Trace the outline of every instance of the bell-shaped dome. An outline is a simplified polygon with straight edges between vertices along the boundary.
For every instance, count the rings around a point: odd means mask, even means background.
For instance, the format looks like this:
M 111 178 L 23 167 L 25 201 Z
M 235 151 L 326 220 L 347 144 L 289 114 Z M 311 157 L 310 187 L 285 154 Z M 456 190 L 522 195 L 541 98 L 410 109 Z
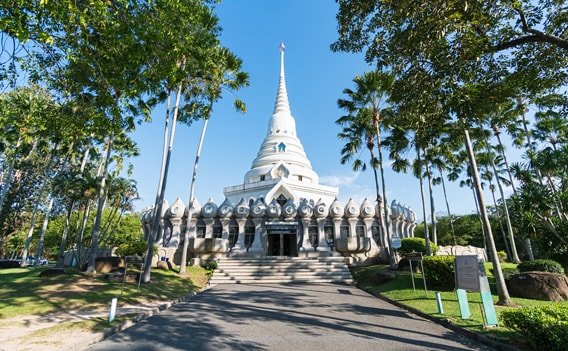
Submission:
M 218 208 L 218 207 L 211 197 L 203 207 L 201 212 L 203 216 L 207 218 L 210 218 L 215 216 L 217 212 Z
M 243 200 L 245 199 L 243 197 L 235 207 L 234 212 L 237 217 L 242 218 L 247 217 L 250 211 L 247 201 Z
M 184 214 L 186 217 L 191 209 L 191 214 L 193 218 L 201 213 L 201 206 L 196 198 L 194 198 L 192 202 L 185 208 L 185 214 Z
M 313 209 L 310 205 L 307 199 L 302 199 L 298 208 L 298 213 L 300 216 L 301 217 L 310 217 L 313 213 Z
M 222 217 L 227 218 L 231 216 L 233 212 L 233 208 L 234 208 L 231 202 L 226 198 L 223 202 L 219 207 L 218 211 L 218 215 Z
M 362 216 L 367 218 L 372 217 L 375 215 L 375 209 L 374 207 L 366 197 L 361 205 L 360 212 Z
M 287 217 L 292 217 L 296 215 L 296 206 L 292 199 L 288 199 L 288 200 L 284 205 L 282 208 L 283 215 Z
M 325 217 L 328 215 L 329 211 L 326 204 L 320 198 L 314 207 L 314 212 L 316 216 L 316 217 L 321 218 Z
M 359 208 L 353 200 L 353 199 L 350 198 L 346 206 L 345 207 L 345 212 L 348 217 L 358 217 L 360 212 L 359 209 Z
M 257 217 L 263 217 L 266 211 L 266 206 L 263 201 L 262 198 L 257 198 L 257 199 L 253 204 L 251 208 L 251 212 L 252 216 Z
M 168 210 L 168 217 L 172 219 L 180 219 L 182 218 L 184 214 L 185 206 L 181 199 L 178 197 L 174 203 L 172 204 Z
M 266 211 L 269 217 L 276 218 L 280 216 L 281 212 L 281 207 L 276 200 L 277 199 L 273 199 L 268 206 Z
M 344 214 L 344 208 L 337 198 L 336 198 L 330 207 L 330 213 L 332 217 L 337 218 L 342 217 Z

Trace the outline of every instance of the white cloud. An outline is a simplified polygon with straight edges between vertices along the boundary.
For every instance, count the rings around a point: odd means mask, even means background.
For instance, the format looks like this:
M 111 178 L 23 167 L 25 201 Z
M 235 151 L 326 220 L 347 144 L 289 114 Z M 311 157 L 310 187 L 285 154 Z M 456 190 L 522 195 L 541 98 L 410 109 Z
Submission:
M 347 186 L 352 184 L 356 181 L 360 174 L 361 173 L 352 173 L 352 175 L 335 175 L 321 176 L 319 179 L 322 184 L 325 185 L 336 187 L 343 186 Z

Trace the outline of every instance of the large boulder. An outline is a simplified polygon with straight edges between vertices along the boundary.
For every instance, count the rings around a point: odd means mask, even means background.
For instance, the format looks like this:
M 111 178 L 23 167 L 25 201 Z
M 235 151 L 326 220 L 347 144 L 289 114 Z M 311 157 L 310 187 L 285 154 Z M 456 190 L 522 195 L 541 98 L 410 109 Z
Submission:
M 530 272 L 526 272 L 513 275 L 506 280 L 507 287 L 511 296 L 532 299 L 552 301 L 559 301 L 568 300 L 568 277 L 563 274 L 544 272 L 539 272 L 534 271 Z
M 95 263 L 95 271 L 98 273 L 108 273 L 117 268 L 124 268 L 124 259 L 120 257 L 109 256 L 107 257 L 100 257 L 96 258 Z

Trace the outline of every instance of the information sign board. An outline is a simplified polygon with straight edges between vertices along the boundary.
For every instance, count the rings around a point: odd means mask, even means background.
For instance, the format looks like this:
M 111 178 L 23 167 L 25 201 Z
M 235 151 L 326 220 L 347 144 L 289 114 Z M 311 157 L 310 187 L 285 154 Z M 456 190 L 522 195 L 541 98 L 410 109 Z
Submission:
M 480 291 L 480 271 L 479 267 L 478 258 L 476 255 L 460 255 L 455 257 L 456 289 L 463 289 L 469 291 Z
M 392 248 L 395 249 L 399 249 L 401 246 L 401 238 L 399 237 L 392 237 L 391 240 Z

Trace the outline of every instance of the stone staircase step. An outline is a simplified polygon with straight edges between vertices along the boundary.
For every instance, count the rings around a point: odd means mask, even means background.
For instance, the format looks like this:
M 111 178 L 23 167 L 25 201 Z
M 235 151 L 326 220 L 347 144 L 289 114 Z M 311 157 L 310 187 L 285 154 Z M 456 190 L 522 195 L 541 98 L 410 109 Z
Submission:
M 210 281 L 211 284 L 239 283 L 244 284 L 287 283 L 303 282 L 320 283 L 337 283 L 352 284 L 353 280 L 352 276 L 345 262 L 344 258 L 340 257 L 299 258 L 293 257 L 263 257 L 261 258 L 234 258 L 222 259 L 218 261 L 218 267 Z

